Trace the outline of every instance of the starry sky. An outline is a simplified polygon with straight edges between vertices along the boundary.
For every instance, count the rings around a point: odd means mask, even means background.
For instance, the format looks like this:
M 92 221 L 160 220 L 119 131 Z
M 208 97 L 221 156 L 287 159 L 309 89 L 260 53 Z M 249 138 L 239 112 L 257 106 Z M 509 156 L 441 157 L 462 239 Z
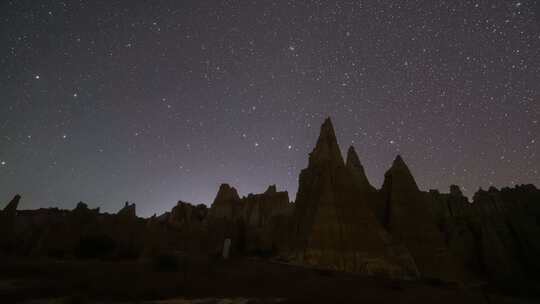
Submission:
M 398 152 L 406 160 L 422 190 L 436 188 L 446 192 L 450 184 L 459 184 L 469 196 L 480 187 L 503 186 L 525 183 L 540 185 L 540 4 L 536 1 L 232 1 L 114 1 L 110 0 L 74 1 L 23 0 L 0 2 L 0 208 L 16 193 L 22 193 L 21 209 L 55 206 L 72 209 L 79 200 L 114 213 L 127 201 L 136 203 L 140 216 L 167 211 L 179 200 L 210 204 L 223 181 L 235 186 L 241 195 L 263 192 L 270 183 L 288 191 L 294 201 L 300 169 L 304 168 L 325 116 L 331 116 L 343 151 L 354 144 L 371 182 L 379 188 L 385 172 Z

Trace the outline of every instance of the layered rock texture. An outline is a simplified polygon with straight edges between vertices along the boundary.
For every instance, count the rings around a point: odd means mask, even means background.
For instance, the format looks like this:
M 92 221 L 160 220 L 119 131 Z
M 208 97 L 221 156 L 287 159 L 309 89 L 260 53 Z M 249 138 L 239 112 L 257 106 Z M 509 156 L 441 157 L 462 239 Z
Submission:
M 458 186 L 453 185 L 450 189 L 450 193 L 442 194 L 437 191 L 432 190 L 427 196 L 441 232 L 444 234 L 448 248 L 461 260 L 466 267 L 478 275 L 504 281 L 534 278 L 540 269 L 538 258 L 540 251 L 540 191 L 534 185 L 522 185 L 511 188 L 480 190 L 476 192 L 471 203 L 462 194 Z
M 222 183 L 210 208 L 180 201 L 168 212 L 145 219 L 137 216 L 135 204 L 126 203 L 116 214 L 103 213 L 80 201 L 72 211 L 54 208 L 31 210 L 17 210 L 22 196 L 16 195 L 0 213 L 0 254 L 23 256 L 45 256 L 57 259 L 70 258 L 93 258 L 110 259 L 149 258 L 164 254 L 184 254 L 220 256 L 225 239 L 231 239 L 231 256 L 254 255 L 305 266 L 345 271 L 403 279 L 427 278 L 455 282 L 464 282 L 477 279 L 507 282 L 538 281 L 537 274 L 540 270 L 540 191 L 534 185 L 522 185 L 511 188 L 479 190 L 470 203 L 457 186 L 451 185 L 449 193 L 420 190 L 409 168 L 401 157 L 397 157 L 387 172 L 381 190 L 371 185 L 355 149 L 350 147 L 344 162 L 331 121 L 327 119 L 322 126 L 315 147 L 309 156 L 308 166 L 300 172 L 298 193 L 294 203 L 289 202 L 289 194 L 271 185 L 265 192 L 241 197 L 233 186 Z
M 351 170 L 344 164 L 331 121 L 327 119 L 321 127 L 321 134 L 313 151 L 310 155 L 308 167 L 301 172 L 298 191 L 293 218 L 294 226 L 294 237 L 292 251 L 295 259 L 302 263 L 341 270 L 401 277 L 415 276 L 417 271 L 412 259 L 406 250 L 394 245 L 390 236 L 379 223 L 369 205 L 369 197 L 365 195 L 370 187 L 358 159 L 351 155 L 350 160 Z
M 383 225 L 397 241 L 404 243 L 413 256 L 419 269 L 423 276 L 431 278 L 440 278 L 450 281 L 458 281 L 462 279 L 464 274 L 460 266 L 451 254 L 446 245 L 442 234 L 438 228 L 423 193 L 419 189 L 408 167 L 398 154 L 390 169 L 385 174 L 384 182 L 381 191 L 383 205 L 380 211 Z

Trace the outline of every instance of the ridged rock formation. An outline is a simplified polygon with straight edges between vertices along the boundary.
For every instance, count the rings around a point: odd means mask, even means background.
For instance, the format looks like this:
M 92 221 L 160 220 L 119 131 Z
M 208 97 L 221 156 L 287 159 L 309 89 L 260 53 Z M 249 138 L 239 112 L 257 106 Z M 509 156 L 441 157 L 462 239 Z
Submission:
M 120 217 L 131 219 L 136 218 L 136 204 L 130 204 L 129 202 L 125 202 L 125 204 L 123 208 L 116 214 Z
M 250 194 L 246 197 L 242 198 L 241 202 L 243 210 L 243 217 L 246 221 L 246 224 L 255 227 L 263 227 L 267 225 L 272 217 L 288 213 L 290 209 L 288 192 L 286 191 L 278 192 L 275 185 L 271 185 L 264 193 L 258 194 Z
M 461 281 L 464 276 L 463 270 L 451 255 L 430 211 L 429 207 L 424 195 L 419 189 L 408 167 L 398 154 L 390 169 L 385 174 L 384 183 L 380 191 L 384 202 L 382 217 L 383 224 L 396 241 L 403 243 L 410 251 L 422 276 L 430 278 L 438 278 L 448 281 Z
M 474 231 L 471 220 L 474 215 L 475 211 L 472 205 L 463 194 L 458 186 L 450 185 L 450 192 L 446 194 L 442 194 L 435 190 L 430 190 L 429 193 L 425 193 L 437 225 L 444 237 L 447 247 L 456 258 L 460 260 L 461 264 L 473 273 L 477 273 L 481 271 L 481 266 L 479 254 L 477 248 L 478 244 L 477 235 Z
M 376 188 L 371 185 L 365 173 L 365 171 L 353 146 L 348 148 L 346 166 L 348 168 L 352 175 L 353 180 L 357 189 L 361 194 L 361 195 L 371 208 L 378 220 L 382 223 L 382 213 L 383 203 L 381 197 Z
M 397 250 L 399 246 L 394 246 L 390 237 L 378 222 L 371 209 L 356 185 L 352 174 L 343 161 L 331 121 L 327 119 L 322 126 L 316 146 L 310 155 L 308 168 L 301 171 L 293 221 L 294 223 L 293 258 L 300 263 L 327 268 L 396 277 L 416 276 L 416 268 L 406 250 Z
M 368 192 L 376 192 L 376 189 L 370 184 L 368 179 L 365 173 L 365 171 L 353 146 L 350 146 L 347 152 L 346 167 L 351 171 L 355 183 L 359 189 L 361 191 L 365 193 Z
M 210 215 L 216 218 L 220 218 L 232 220 L 238 217 L 241 213 L 240 198 L 236 189 L 232 187 L 227 184 L 221 184 L 219 188 L 218 192 L 211 206 Z
M 278 191 L 273 184 L 263 193 L 240 197 L 235 189 L 227 184 L 221 185 L 211 208 L 179 201 L 170 211 L 147 219 L 137 217 L 135 204 L 127 204 L 116 214 L 101 213 L 99 208 L 91 209 L 81 201 L 72 211 L 53 208 L 33 210 L 17 210 L 21 198 L 17 194 L 0 213 L 0 254 L 19 256 L 44 256 L 56 259 L 89 258 L 122 259 L 154 256 L 164 254 L 180 254 L 200 256 L 220 256 L 226 237 L 232 240 L 231 254 L 265 256 L 309 266 L 400 278 L 423 277 L 452 281 L 487 280 L 500 282 L 503 286 L 518 285 L 527 289 L 530 282 L 539 282 L 540 263 L 540 190 L 532 185 L 521 185 L 511 188 L 479 190 L 470 203 L 457 186 L 452 185 L 448 194 L 433 190 L 426 192 L 420 191 L 404 160 L 398 156 L 386 174 L 382 189 L 376 190 L 369 182 L 359 158 L 353 147 L 348 149 L 346 164 L 343 159 L 329 118 L 322 126 L 319 139 L 309 158 L 308 167 L 301 172 L 296 203 L 290 203 L 287 191 Z
M 486 277 L 501 281 L 513 282 L 536 277 L 536 273 L 540 270 L 540 266 L 537 257 L 540 253 L 540 203 L 540 191 L 532 185 L 521 185 L 514 188 L 505 188 L 498 190 L 492 187 L 487 191 L 481 189 L 476 192 L 472 204 L 462 195 L 458 186 L 452 185 L 449 193 L 441 193 L 432 189 L 427 196 L 441 231 L 445 236 L 448 248 L 461 259 L 466 267 L 480 277 Z
M 168 224 L 179 229 L 186 226 L 197 225 L 201 225 L 206 218 L 208 214 L 208 210 L 206 206 L 201 204 L 196 206 L 186 202 L 178 201 L 177 205 L 173 208 L 168 216 L 167 220 Z

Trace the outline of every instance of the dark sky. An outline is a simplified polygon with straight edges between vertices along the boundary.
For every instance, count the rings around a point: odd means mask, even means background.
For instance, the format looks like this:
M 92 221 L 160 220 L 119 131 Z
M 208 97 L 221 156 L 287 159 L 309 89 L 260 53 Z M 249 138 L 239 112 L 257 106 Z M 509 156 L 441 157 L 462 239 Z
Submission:
M 331 116 L 343 151 L 353 143 L 372 183 L 379 187 L 386 169 L 398 152 L 405 158 L 422 189 L 438 188 L 445 192 L 452 183 L 460 184 L 468 196 L 480 187 L 529 183 L 540 184 L 540 8 L 535 1 L 137 1 L 44 1 L 1 1 L 0 14 L 0 207 L 16 193 L 23 194 L 22 208 L 53 206 L 72 209 L 79 200 L 107 211 L 117 211 L 127 199 L 137 204 L 139 215 L 146 216 L 168 210 L 179 200 L 210 204 L 221 182 L 228 182 L 244 194 L 263 191 L 270 183 L 288 191 L 294 200 L 299 171 L 307 165 L 307 155 L 313 147 L 324 117 Z

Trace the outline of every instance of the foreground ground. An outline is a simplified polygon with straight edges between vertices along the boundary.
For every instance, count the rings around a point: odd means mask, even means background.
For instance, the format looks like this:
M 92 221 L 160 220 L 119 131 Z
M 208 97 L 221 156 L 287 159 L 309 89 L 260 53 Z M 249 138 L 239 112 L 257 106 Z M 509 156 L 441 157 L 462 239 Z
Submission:
M 365 277 L 356 275 L 309 269 L 251 259 L 236 259 L 225 261 L 207 259 L 167 258 L 145 262 L 127 261 L 73 261 L 27 260 L 3 258 L 0 264 L 0 303 L 206 303 L 399 303 L 537 303 L 538 299 L 513 298 L 483 287 L 470 287 L 466 288 L 433 282 L 407 282 Z

